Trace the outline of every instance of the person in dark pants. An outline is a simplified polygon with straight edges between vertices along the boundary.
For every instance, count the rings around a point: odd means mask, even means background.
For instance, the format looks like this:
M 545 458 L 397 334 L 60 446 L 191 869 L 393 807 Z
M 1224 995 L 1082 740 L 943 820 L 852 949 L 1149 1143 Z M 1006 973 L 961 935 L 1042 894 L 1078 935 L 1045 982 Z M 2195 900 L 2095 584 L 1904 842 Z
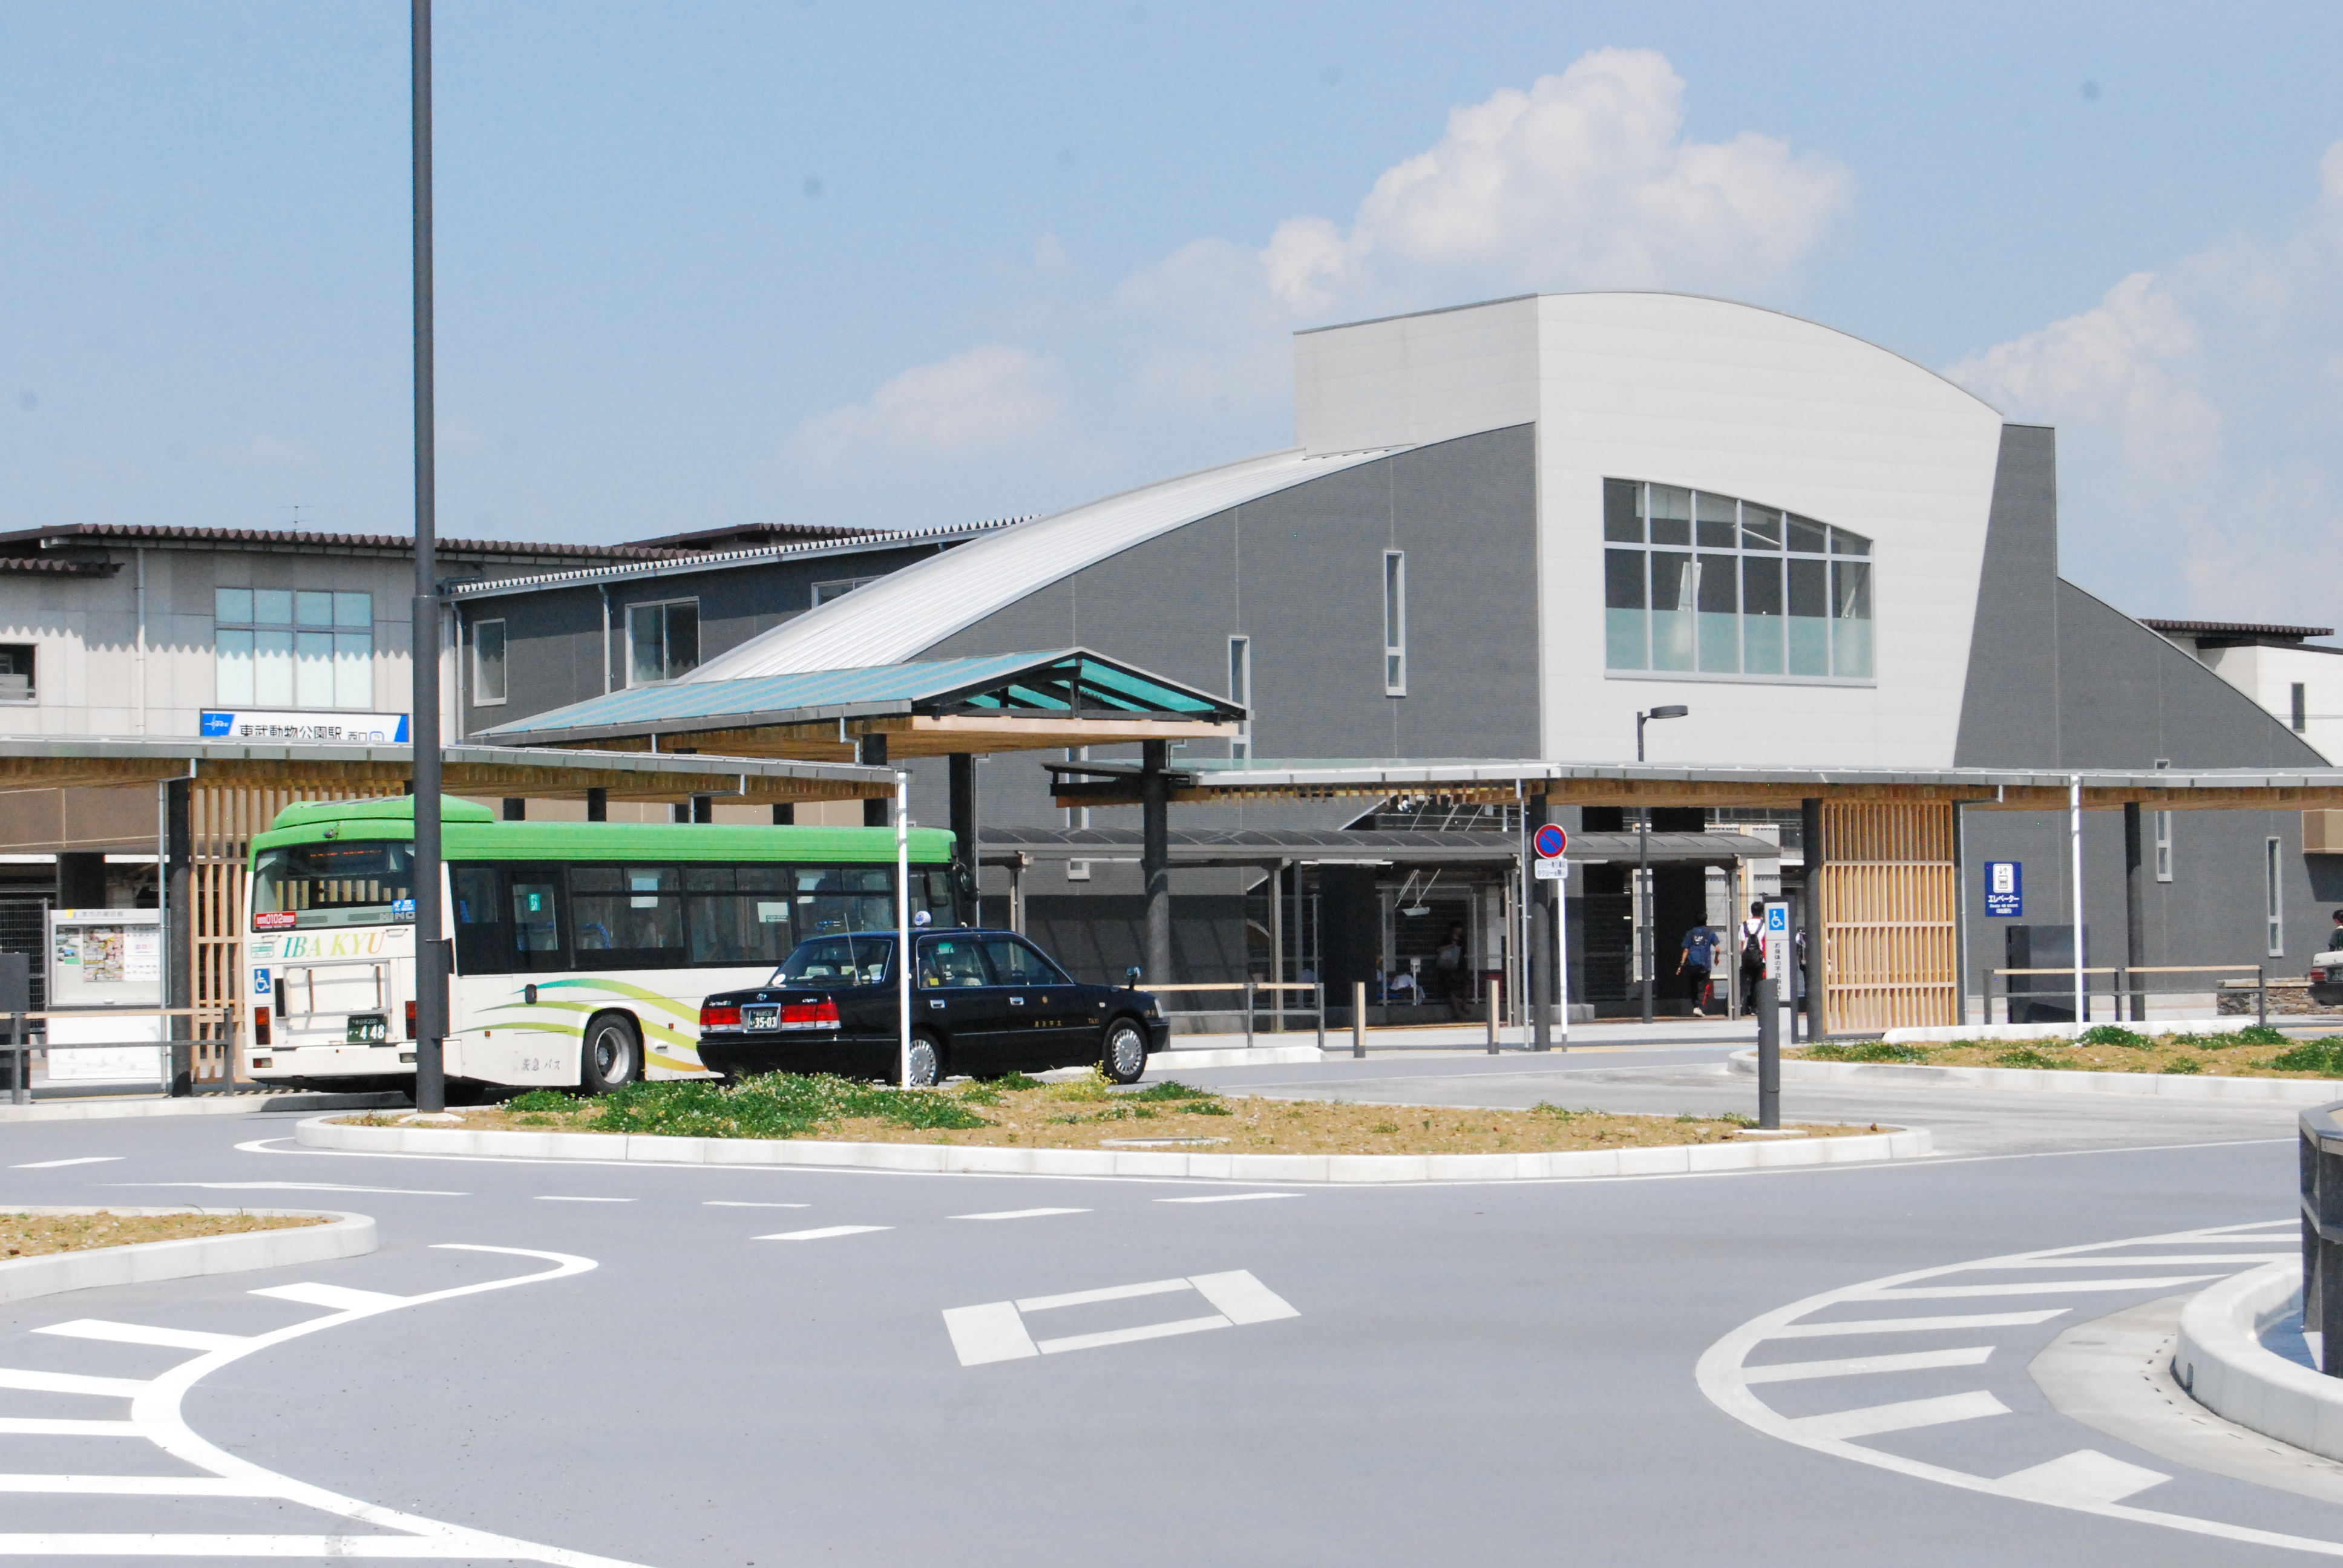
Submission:
M 1764 972 L 1764 903 L 1760 901 L 1749 905 L 1749 917 L 1739 926 L 1739 948 L 1740 993 L 1745 1014 L 1754 1014 L 1756 1010 L 1756 989 Z
M 1693 1016 L 1704 1018 L 1704 1005 L 1719 945 L 1718 934 L 1712 929 L 1701 924 L 1691 929 L 1684 936 L 1678 973 L 1685 979 Z

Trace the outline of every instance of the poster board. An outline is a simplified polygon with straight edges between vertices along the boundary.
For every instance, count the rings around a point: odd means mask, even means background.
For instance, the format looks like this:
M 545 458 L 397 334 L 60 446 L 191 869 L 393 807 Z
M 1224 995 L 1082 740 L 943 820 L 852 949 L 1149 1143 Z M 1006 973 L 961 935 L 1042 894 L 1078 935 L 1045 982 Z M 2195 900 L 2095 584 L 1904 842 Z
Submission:
M 107 1017 L 109 1009 L 156 1009 L 165 1005 L 162 917 L 158 910 L 51 910 L 45 949 L 49 1010 L 88 1010 L 88 1018 L 50 1018 L 45 1031 L 50 1044 L 155 1041 L 154 1046 L 123 1042 L 113 1049 L 51 1051 L 47 1076 L 52 1082 L 159 1082 L 165 1075 L 166 1020 L 156 1017 Z

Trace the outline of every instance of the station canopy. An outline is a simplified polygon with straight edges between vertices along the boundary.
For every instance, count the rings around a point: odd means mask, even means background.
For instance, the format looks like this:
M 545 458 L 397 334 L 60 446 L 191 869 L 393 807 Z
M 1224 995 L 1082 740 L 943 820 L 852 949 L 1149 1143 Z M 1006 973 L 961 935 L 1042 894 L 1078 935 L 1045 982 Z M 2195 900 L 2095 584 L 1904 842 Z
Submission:
M 452 795 L 582 799 L 589 790 L 601 790 L 608 799 L 674 802 L 706 795 L 731 803 L 780 803 L 886 797 L 894 794 L 893 774 L 883 769 L 802 761 L 546 749 L 459 744 L 443 750 L 444 791 Z M 118 787 L 191 779 L 197 786 L 274 788 L 377 785 L 392 793 L 413 779 L 412 752 L 406 745 L 146 738 L 0 739 L 0 790 Z
M 1229 737 L 1247 715 L 1243 707 L 1079 648 L 726 679 L 682 679 L 628 689 L 483 731 L 482 740 L 511 747 L 557 746 L 673 753 L 683 748 L 733 756 L 845 761 L 857 757 L 862 738 L 884 736 L 886 758 L 1001 752 Z

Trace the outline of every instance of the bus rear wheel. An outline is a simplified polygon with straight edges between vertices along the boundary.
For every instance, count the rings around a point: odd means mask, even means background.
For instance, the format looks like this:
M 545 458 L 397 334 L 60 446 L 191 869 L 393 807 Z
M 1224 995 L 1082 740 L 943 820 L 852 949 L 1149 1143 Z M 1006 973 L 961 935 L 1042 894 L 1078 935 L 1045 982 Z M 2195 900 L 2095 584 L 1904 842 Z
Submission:
M 581 1066 L 581 1086 L 588 1094 L 604 1093 L 639 1081 L 642 1073 L 642 1055 L 639 1035 L 631 1019 L 618 1012 L 598 1015 L 589 1022 L 584 1036 Z

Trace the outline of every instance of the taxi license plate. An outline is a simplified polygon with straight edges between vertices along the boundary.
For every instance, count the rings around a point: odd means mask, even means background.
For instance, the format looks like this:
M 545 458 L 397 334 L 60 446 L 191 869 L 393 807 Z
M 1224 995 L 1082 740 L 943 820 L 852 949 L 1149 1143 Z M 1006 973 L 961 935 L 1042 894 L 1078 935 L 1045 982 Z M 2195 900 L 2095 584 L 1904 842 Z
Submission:
M 386 1015 L 353 1015 L 347 1020 L 347 1043 L 369 1045 L 386 1043 L 388 1039 L 387 1020 Z
M 774 1030 L 779 1026 L 779 1009 L 776 1007 L 752 1007 L 745 1010 L 745 1027 L 749 1030 Z

